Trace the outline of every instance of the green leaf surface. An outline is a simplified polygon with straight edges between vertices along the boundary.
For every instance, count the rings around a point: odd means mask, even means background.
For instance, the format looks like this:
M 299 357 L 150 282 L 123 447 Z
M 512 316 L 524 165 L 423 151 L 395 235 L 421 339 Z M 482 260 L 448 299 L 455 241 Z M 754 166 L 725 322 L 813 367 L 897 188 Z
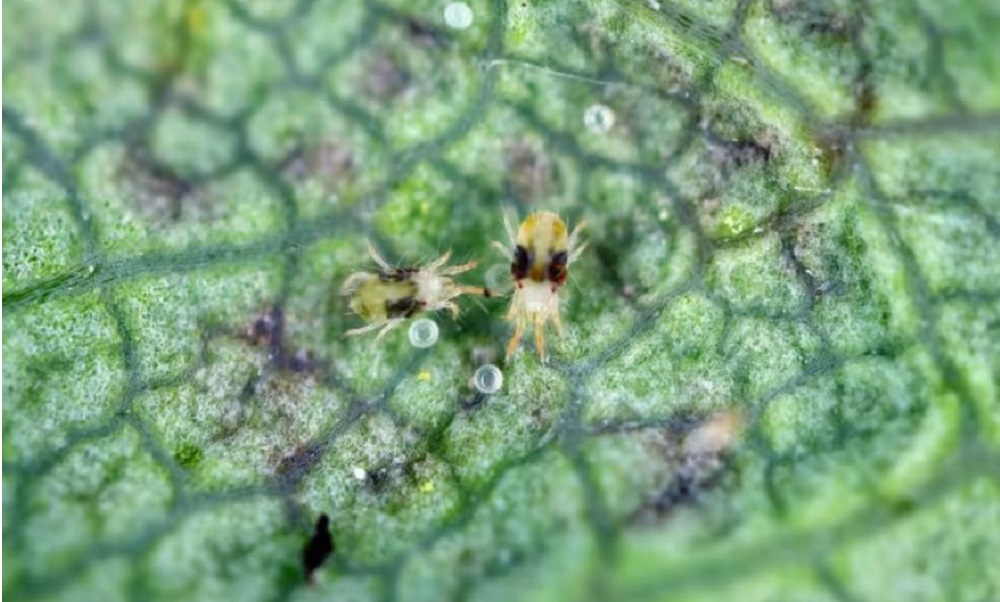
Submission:
M 11 0 L 3 6 L 3 591 L 8 600 L 605 600 L 986 601 L 1000 599 L 1000 46 L 1000 11 L 991 0 L 898 2 L 775 0 L 470 0 L 471 25 L 448 24 L 446 2 L 309 0 L 72 0 L 57 3 Z M 564 335 L 549 334 L 550 362 L 539 363 L 529 338 L 510 362 L 500 359 L 511 331 L 506 298 L 464 299 L 459 320 L 436 314 L 441 339 L 429 349 L 412 348 L 403 327 L 381 341 L 343 336 L 360 325 L 337 290 L 349 273 L 371 268 L 364 241 L 371 238 L 395 262 L 422 263 L 451 248 L 457 261 L 479 260 L 463 283 L 494 282 L 508 267 L 488 242 L 506 239 L 501 216 L 545 209 L 586 225 L 588 245 L 561 294 Z M 329 514 L 336 551 L 306 584 L 301 553 L 320 513 Z M 494 396 L 475 393 L 471 379 L 478 364 L 491 356 L 504 372 L 504 388 Z

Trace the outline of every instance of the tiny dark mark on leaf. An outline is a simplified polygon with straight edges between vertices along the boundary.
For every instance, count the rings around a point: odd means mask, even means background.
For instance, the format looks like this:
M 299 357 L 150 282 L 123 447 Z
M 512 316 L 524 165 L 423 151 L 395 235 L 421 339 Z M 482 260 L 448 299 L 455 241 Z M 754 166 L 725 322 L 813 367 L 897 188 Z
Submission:
M 833 177 L 842 173 L 844 168 L 845 160 L 847 154 L 849 142 L 843 134 L 839 132 L 834 131 L 830 132 L 822 133 L 817 137 L 816 144 L 819 151 L 819 157 L 824 173 L 827 177 Z
M 282 458 L 276 468 L 279 487 L 284 491 L 294 491 L 298 484 L 321 459 L 324 451 L 323 445 L 319 443 L 310 443 L 296 448 L 293 453 Z
M 533 202 L 543 199 L 552 193 L 555 187 L 555 175 L 552 163 L 544 153 L 539 143 L 529 139 L 520 139 L 508 143 L 504 149 L 504 157 L 505 165 L 512 191 L 517 197 L 527 202 Z
M 412 78 L 399 59 L 385 52 L 380 52 L 369 60 L 361 80 L 361 87 L 367 96 L 381 102 L 391 101 L 402 94 L 409 87 Z
M 272 306 L 261 313 L 245 331 L 244 338 L 252 345 L 267 348 L 268 362 L 279 369 L 295 373 L 307 373 L 317 371 L 320 367 L 310 351 L 300 348 L 290 355 L 287 349 L 284 340 L 285 315 L 278 306 Z
M 169 166 L 157 160 L 146 148 L 133 144 L 126 152 L 118 171 L 118 175 L 132 191 L 140 212 L 155 220 L 177 222 L 182 216 L 184 203 L 195 195 L 195 185 L 184 178 Z
M 860 33 L 860 21 L 848 14 L 840 14 L 834 10 L 816 3 L 802 3 L 797 0 L 772 0 L 771 5 L 772 12 L 779 23 L 787 24 L 797 28 L 803 35 L 821 37 L 833 44 L 845 44 Z
M 253 345 L 264 346 L 270 348 L 276 344 L 280 345 L 281 336 L 283 324 L 283 315 L 279 307 L 271 307 L 264 311 L 253 323 L 246 331 L 246 337 Z
M 290 371 L 295 372 L 308 372 L 314 370 L 316 366 L 311 353 L 304 349 L 299 349 L 289 358 L 287 366 Z
M 311 179 L 320 183 L 325 191 L 336 191 L 352 178 L 357 168 L 357 164 L 354 154 L 346 144 L 329 137 L 316 144 L 299 146 L 291 151 L 281 163 L 280 170 L 285 177 L 294 182 L 301 182 Z
M 315 525 L 313 534 L 304 546 L 302 554 L 302 561 L 307 583 L 312 584 L 314 573 L 335 550 L 335 544 L 331 534 L 329 517 L 325 513 L 320 515 Z
M 367 472 L 367 483 L 371 490 L 376 493 L 382 490 L 389 480 L 389 470 L 384 467 L 383 467 Z
M 851 122 L 854 127 L 862 127 L 868 125 L 871 121 L 871 119 L 878 107 L 878 99 L 874 84 L 871 80 L 870 75 L 870 66 L 862 70 L 859 78 L 854 87 L 854 111 L 851 118 Z
M 664 433 L 664 437 L 657 447 L 665 462 L 672 465 L 672 476 L 666 484 L 648 497 L 646 502 L 633 513 L 631 520 L 636 523 L 649 523 L 664 519 L 680 506 L 698 503 L 704 494 L 721 483 L 728 465 L 730 451 L 742 427 L 742 420 L 736 411 L 730 410 L 713 415 L 693 428 L 680 440 L 669 430 Z
M 459 403 L 460 410 L 464 413 L 469 413 L 481 407 L 487 399 L 486 395 L 479 393 L 473 393 L 462 399 Z
M 405 29 L 407 33 L 416 43 L 425 45 L 444 46 L 450 41 L 446 34 L 439 28 L 428 22 L 411 17 L 408 17 L 405 21 Z

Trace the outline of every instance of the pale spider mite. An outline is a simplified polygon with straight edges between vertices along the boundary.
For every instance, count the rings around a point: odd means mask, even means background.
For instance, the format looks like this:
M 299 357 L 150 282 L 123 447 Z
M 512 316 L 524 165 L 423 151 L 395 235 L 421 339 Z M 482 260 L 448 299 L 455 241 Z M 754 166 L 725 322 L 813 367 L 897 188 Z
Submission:
M 568 278 L 568 268 L 586 247 L 586 243 L 580 243 L 578 237 L 586 222 L 579 222 L 570 234 L 565 223 L 556 213 L 543 211 L 531 214 L 522 222 L 515 233 L 508 216 L 504 215 L 504 223 L 510 242 L 509 247 L 496 240 L 492 245 L 511 257 L 510 272 L 514 285 L 513 298 L 506 318 L 515 322 L 515 329 L 507 348 L 506 359 L 510 358 L 516 349 L 529 322 L 533 324 L 536 350 L 541 360 L 545 362 L 544 325 L 551 320 L 559 334 L 563 332 L 559 309 L 559 291 Z
M 477 265 L 474 260 L 460 265 L 446 266 L 451 254 L 450 249 L 427 265 L 419 267 L 394 267 L 385 260 L 370 241 L 366 241 L 369 253 L 379 269 L 378 273 L 364 272 L 355 272 L 349 275 L 339 290 L 342 295 L 350 295 L 350 309 L 368 324 L 364 326 L 346 331 L 347 336 L 356 336 L 378 329 L 377 341 L 415 315 L 445 309 L 449 310 L 453 318 L 458 318 L 459 308 L 453 299 L 464 294 L 480 295 L 489 297 L 492 293 L 487 288 L 461 285 L 454 282 L 452 276 L 469 271 Z

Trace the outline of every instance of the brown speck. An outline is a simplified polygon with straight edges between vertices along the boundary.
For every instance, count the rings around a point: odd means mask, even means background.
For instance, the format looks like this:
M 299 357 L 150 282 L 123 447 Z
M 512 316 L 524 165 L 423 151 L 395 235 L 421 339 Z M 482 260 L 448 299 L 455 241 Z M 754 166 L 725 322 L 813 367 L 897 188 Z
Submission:
M 130 189 L 141 213 L 153 220 L 163 222 L 181 220 L 185 202 L 193 198 L 195 191 L 195 185 L 185 179 L 169 166 L 159 161 L 145 148 L 133 146 L 128 149 L 118 170 L 118 174 L 126 183 Z
M 276 471 L 282 489 L 289 490 L 294 489 L 310 470 L 322 459 L 323 447 L 320 443 L 312 443 L 297 447 L 293 453 L 282 458 L 279 462 Z
M 284 315 L 280 308 L 274 306 L 262 313 L 246 331 L 246 337 L 253 345 L 266 347 L 268 351 L 268 361 L 281 363 L 283 356 L 282 339 L 283 335 Z
M 841 173 L 844 167 L 848 141 L 843 136 L 836 132 L 830 132 L 832 133 L 822 134 L 817 138 L 816 144 L 819 152 L 819 159 L 826 176 L 830 177 Z
M 416 44 L 426 46 L 443 46 L 449 41 L 446 35 L 438 28 L 427 22 L 410 17 L 406 19 L 405 24 L 406 31 Z
M 326 190 L 336 190 L 352 177 L 357 167 L 354 155 L 347 146 L 332 139 L 327 139 L 312 147 L 303 147 L 295 150 L 283 161 L 282 172 L 289 179 L 295 181 L 301 181 L 313 179 L 321 183 Z
M 554 187 L 554 178 L 552 164 L 542 151 L 539 144 L 526 140 L 522 140 L 506 145 L 504 152 L 505 165 L 510 178 L 510 184 L 515 194 L 522 199 L 529 202 L 533 202 L 550 195 Z
M 410 75 L 398 60 L 385 53 L 378 53 L 369 61 L 362 77 L 361 87 L 368 96 L 379 101 L 388 101 L 394 99 L 404 92 L 410 83 Z
M 282 323 L 282 314 L 279 308 L 269 308 L 260 315 L 246 331 L 246 337 L 253 345 L 270 345 L 276 336 L 280 336 Z
M 643 505 L 638 508 L 631 518 L 635 521 L 648 522 L 662 519 L 679 506 L 698 502 L 703 493 L 718 483 L 722 476 L 728 452 L 733 448 L 743 427 L 742 415 L 735 410 L 725 410 L 714 415 L 694 427 L 679 440 L 675 433 L 664 433 L 660 438 L 653 441 L 654 449 L 670 467 L 670 477 L 666 484 L 652 494 Z
M 852 125 L 859 127 L 866 125 L 869 123 L 878 106 L 878 100 L 874 86 L 869 77 L 864 77 L 855 84 L 854 92 L 855 110 L 852 116 Z
M 308 372 L 315 369 L 315 363 L 311 355 L 311 353 L 303 349 L 299 349 L 295 353 L 288 361 L 288 369 L 294 372 Z

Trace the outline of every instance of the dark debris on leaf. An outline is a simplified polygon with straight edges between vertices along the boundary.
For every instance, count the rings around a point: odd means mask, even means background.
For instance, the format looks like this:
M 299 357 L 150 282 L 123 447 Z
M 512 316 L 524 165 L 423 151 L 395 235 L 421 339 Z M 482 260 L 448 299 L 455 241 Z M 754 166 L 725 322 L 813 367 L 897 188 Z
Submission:
M 633 514 L 631 520 L 635 523 L 649 523 L 664 519 L 680 506 L 698 503 L 704 494 L 722 483 L 729 463 L 729 456 L 743 426 L 741 416 L 734 410 L 720 412 L 697 424 L 680 440 L 676 437 L 676 433 L 666 432 L 661 451 L 666 461 L 675 465 L 671 479 L 664 486 L 653 492 Z
M 353 178 L 358 167 L 358 163 L 354 154 L 346 144 L 331 139 L 327 139 L 313 145 L 302 145 L 295 148 L 280 162 L 280 170 L 284 177 L 293 182 L 300 182 L 310 179 L 316 180 L 328 191 L 334 191 Z
M 526 202 L 534 202 L 539 201 L 552 194 L 556 187 L 556 179 L 552 162 L 544 153 L 540 144 L 529 139 L 523 139 L 510 142 L 504 147 L 504 161 L 508 176 L 509 185 L 516 197 Z
M 304 547 L 302 553 L 302 561 L 307 583 L 313 583 L 313 574 L 335 550 L 335 544 L 331 534 L 329 517 L 325 513 L 320 515 L 315 525 L 314 532 Z
M 319 442 L 301 446 L 295 449 L 293 453 L 280 459 L 276 468 L 276 472 L 282 490 L 293 490 L 304 477 L 322 458 L 325 449 Z
M 161 222 L 175 222 L 181 219 L 185 202 L 195 196 L 196 188 L 194 183 L 184 178 L 169 166 L 157 160 L 148 149 L 132 145 L 126 152 L 118 169 L 118 175 L 130 189 L 141 213 Z
M 252 345 L 266 348 L 269 362 L 278 369 L 296 373 L 306 373 L 316 371 L 320 366 L 310 351 L 300 348 L 293 353 L 289 353 L 284 340 L 285 315 L 279 307 L 273 306 L 262 313 L 246 330 L 244 337 Z

